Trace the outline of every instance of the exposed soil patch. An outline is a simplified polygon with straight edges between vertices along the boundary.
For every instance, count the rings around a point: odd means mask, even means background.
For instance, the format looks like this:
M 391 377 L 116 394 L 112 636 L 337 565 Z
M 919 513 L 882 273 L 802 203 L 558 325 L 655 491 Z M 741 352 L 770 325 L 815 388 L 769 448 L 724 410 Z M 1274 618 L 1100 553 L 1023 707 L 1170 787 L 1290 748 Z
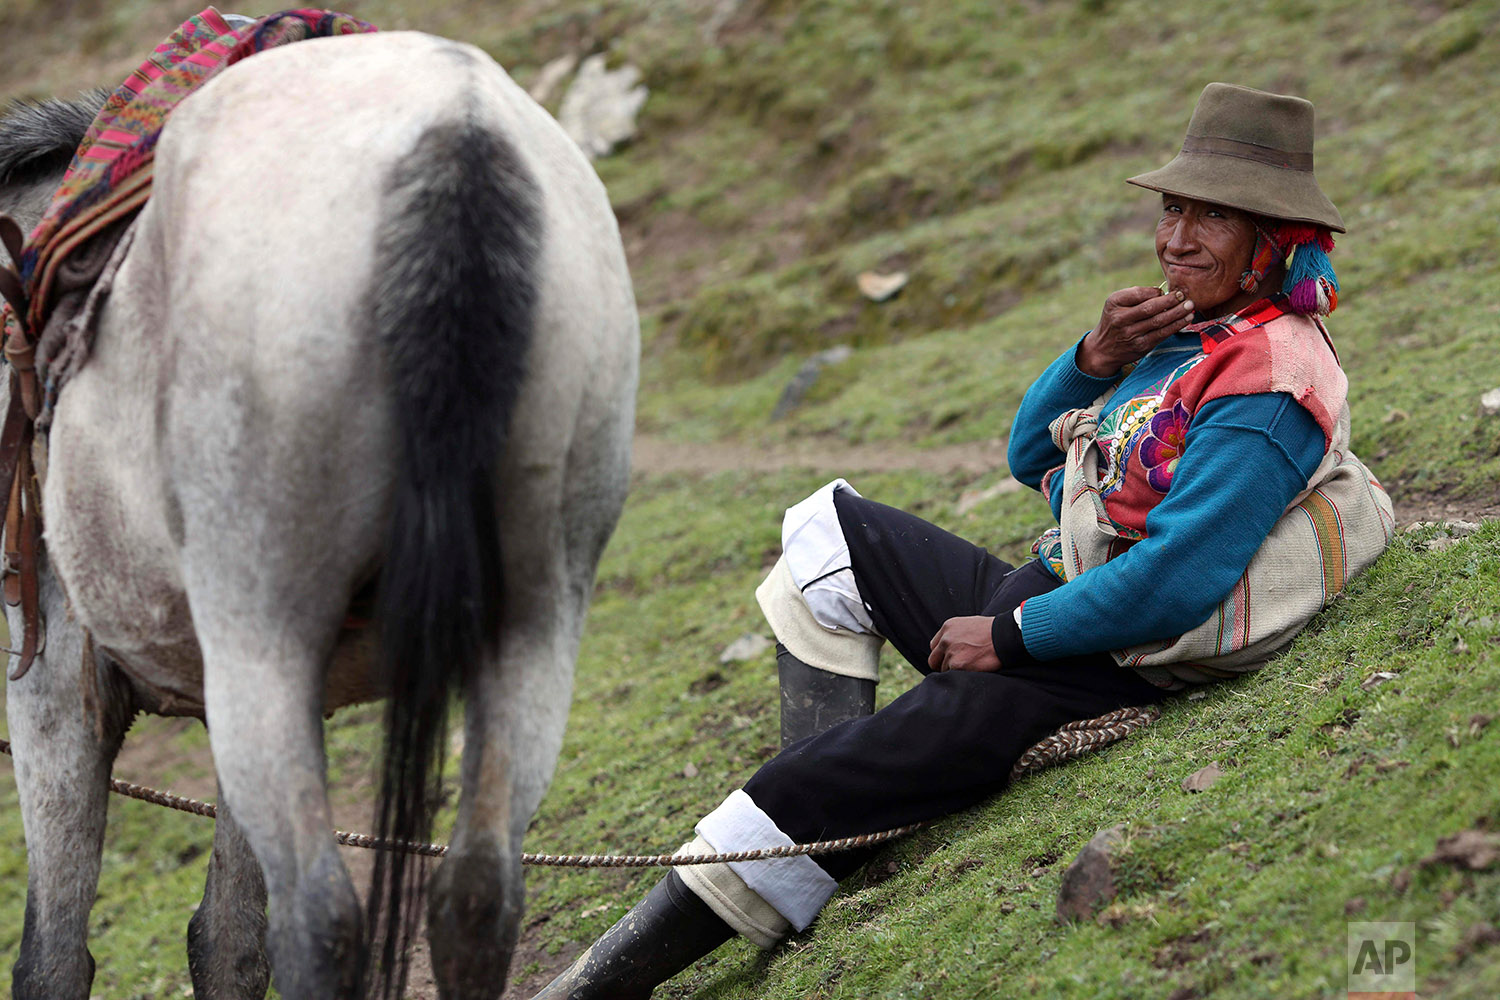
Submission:
M 1417 521 L 1438 521 L 1458 519 L 1476 521 L 1500 517 L 1500 497 L 1486 502 L 1478 498 L 1454 498 L 1444 491 L 1429 493 L 1395 494 L 1392 499 L 1398 524 L 1405 524 Z

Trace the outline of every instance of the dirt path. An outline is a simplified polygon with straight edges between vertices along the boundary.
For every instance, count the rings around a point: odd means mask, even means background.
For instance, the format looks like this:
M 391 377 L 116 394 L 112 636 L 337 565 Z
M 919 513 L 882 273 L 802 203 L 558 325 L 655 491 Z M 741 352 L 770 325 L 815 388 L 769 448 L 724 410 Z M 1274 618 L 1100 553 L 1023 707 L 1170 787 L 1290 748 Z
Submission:
M 927 448 L 914 448 L 900 444 L 847 445 L 821 439 L 768 447 L 735 442 L 679 443 L 648 435 L 636 435 L 632 464 L 636 472 L 649 475 L 682 474 L 708 475 L 736 471 L 774 472 L 796 469 L 828 470 L 830 476 L 848 472 L 878 472 L 915 471 L 936 473 L 965 472 L 980 474 L 1006 467 L 1006 440 L 998 439 Z
M 632 464 L 636 474 L 651 475 L 681 474 L 712 475 L 736 471 L 771 473 L 790 470 L 825 470 L 831 476 L 851 472 L 889 472 L 912 471 L 934 473 L 962 472 L 980 474 L 1006 468 L 1006 440 L 997 439 L 919 449 L 898 443 L 846 445 L 824 439 L 768 446 L 736 442 L 680 443 L 649 435 L 636 435 Z M 1443 492 L 1402 494 L 1398 489 L 1392 496 L 1398 524 L 1458 519 L 1476 521 L 1500 517 L 1500 498 L 1488 503 L 1452 498 Z

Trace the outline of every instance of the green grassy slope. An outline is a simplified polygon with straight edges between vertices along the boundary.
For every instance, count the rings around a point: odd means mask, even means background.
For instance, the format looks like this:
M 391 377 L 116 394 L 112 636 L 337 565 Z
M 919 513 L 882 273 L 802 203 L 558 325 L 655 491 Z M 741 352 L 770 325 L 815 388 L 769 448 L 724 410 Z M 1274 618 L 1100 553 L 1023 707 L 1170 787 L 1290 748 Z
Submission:
M 711 0 L 454 4 L 439 16 L 400 0 L 346 5 L 379 24 L 420 27 L 481 43 L 525 82 L 551 57 L 598 48 L 640 65 L 652 90 L 637 143 L 600 165 L 628 240 L 646 334 L 640 428 L 679 444 L 884 443 L 895 449 L 1002 437 L 1029 378 L 1095 320 L 1105 293 L 1154 280 L 1151 196 L 1120 181 L 1171 156 L 1201 86 L 1215 78 L 1304 95 L 1319 106 L 1318 178 L 1350 223 L 1336 253 L 1344 303 L 1330 323 L 1351 379 L 1355 445 L 1405 510 L 1495 511 L 1500 490 L 1500 418 L 1479 416 L 1477 396 L 1500 383 L 1492 352 L 1500 326 L 1500 116 L 1499 4 L 1225 3 L 1164 6 L 1124 0 L 1045 4 L 742 1 L 710 38 Z M 1474 998 L 1500 996 L 1500 954 L 1476 928 L 1500 924 L 1500 873 L 1414 867 L 1442 835 L 1500 820 L 1500 728 L 1477 720 L 1500 715 L 1500 524 L 1440 551 L 1425 550 L 1431 531 L 1407 535 L 1280 662 L 1260 675 L 1174 705 L 1152 730 L 1100 755 L 1027 780 L 1004 797 L 892 847 L 844 888 L 813 928 L 767 956 L 736 942 L 661 991 L 717 998 L 1066 996 L 1313 997 L 1343 995 L 1346 920 L 1416 921 L 1422 994 Z M 601 573 L 566 748 L 527 848 L 548 851 L 669 850 L 776 744 L 774 671 L 769 661 L 720 666 L 717 652 L 743 632 L 765 631 L 749 593 L 776 551 L 780 509 L 840 471 L 641 474 Z M 207 824 L 116 804 L 95 920 L 100 997 L 161 997 L 187 984 L 182 932 L 201 883 Z M 0 11 L 0 91 L 35 95 L 115 78 L 192 5 L 78 0 L 61 23 L 30 1 Z M 654 877 L 637 873 L 532 871 L 524 978 L 559 963 L 617 918 Z M 1048 516 L 1035 496 L 1009 493 L 959 517 L 958 495 L 1004 479 L 999 469 L 980 476 L 938 471 L 859 476 L 856 485 L 1018 559 Z M 1061 869 L 1093 831 L 1122 821 L 1132 829 L 1126 892 L 1100 923 L 1064 930 L 1050 916 Z M 19 940 L 24 862 L 8 764 L 1 765 L 0 868 L 0 989 Z M 826 370 L 805 403 L 779 424 L 767 419 L 785 381 L 809 353 L 841 342 L 859 347 L 853 359 Z M 335 779 L 356 786 L 373 740 L 366 713 L 332 725 Z M 905 268 L 913 277 L 900 296 L 878 307 L 860 300 L 853 277 L 865 267 Z M 1213 759 L 1228 775 L 1206 793 L 1189 797 L 1177 783 Z M 882 700 L 915 676 L 888 658 Z M 1376 670 L 1399 676 L 1366 691 Z

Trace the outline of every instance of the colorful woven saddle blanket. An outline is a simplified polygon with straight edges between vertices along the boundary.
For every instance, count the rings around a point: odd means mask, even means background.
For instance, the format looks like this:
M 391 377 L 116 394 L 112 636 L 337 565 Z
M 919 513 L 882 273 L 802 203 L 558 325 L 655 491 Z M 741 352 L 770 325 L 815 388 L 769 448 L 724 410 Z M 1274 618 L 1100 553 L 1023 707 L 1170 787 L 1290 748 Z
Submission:
M 122 222 L 132 217 L 146 202 L 152 189 L 154 150 L 172 111 L 209 79 L 240 60 L 261 51 L 304 39 L 373 31 L 374 27 L 348 15 L 319 9 L 293 9 L 270 15 L 238 29 L 232 28 L 215 8 L 209 7 L 181 24 L 109 97 L 85 135 L 43 219 L 27 239 L 18 265 L 27 300 L 26 317 L 15 317 L 7 306 L 5 324 L 7 340 L 21 321 L 32 338 L 41 335 L 57 299 L 56 281 L 63 264 L 103 234 L 119 235 Z M 88 256 L 102 261 L 110 255 L 93 247 Z

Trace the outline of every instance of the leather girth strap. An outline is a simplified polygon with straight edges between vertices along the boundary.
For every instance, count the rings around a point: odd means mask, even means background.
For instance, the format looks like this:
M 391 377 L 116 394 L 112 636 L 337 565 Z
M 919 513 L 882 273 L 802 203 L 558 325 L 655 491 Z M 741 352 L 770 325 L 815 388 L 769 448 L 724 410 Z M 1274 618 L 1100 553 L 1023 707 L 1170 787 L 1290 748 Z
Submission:
M 4 341 L 4 355 L 9 364 L 10 400 L 0 432 L 0 484 L 8 498 L 4 520 L 3 597 L 9 606 L 20 605 L 24 631 L 16 665 L 8 677 L 17 681 L 28 672 L 43 642 L 43 624 L 40 611 L 39 562 L 41 542 L 41 518 L 40 497 L 31 457 L 35 435 L 35 419 L 42 399 L 35 369 L 35 341 L 27 326 L 27 303 L 24 287 L 14 267 L 0 266 L 0 292 L 14 313 Z M 9 217 L 0 216 L 0 240 L 18 266 L 23 240 L 19 226 Z

